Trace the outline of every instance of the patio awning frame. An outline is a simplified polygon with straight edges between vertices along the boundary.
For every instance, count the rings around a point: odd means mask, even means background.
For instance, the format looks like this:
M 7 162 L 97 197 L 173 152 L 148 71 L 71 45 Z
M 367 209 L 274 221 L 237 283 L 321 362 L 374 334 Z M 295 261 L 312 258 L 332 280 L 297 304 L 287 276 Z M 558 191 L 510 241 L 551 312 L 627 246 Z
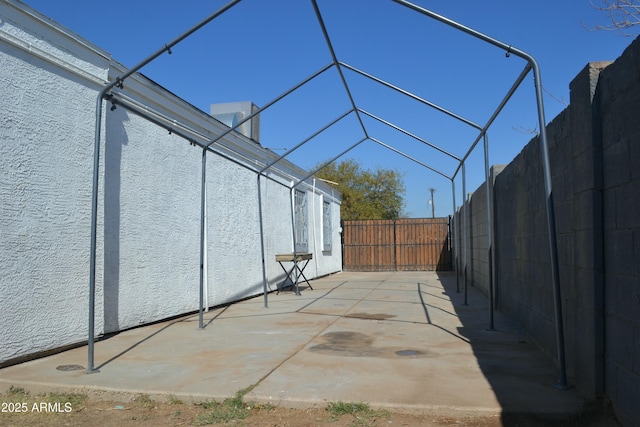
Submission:
M 564 339 L 558 261 L 557 241 L 548 145 L 547 140 L 540 69 L 535 59 L 527 53 L 406 0 L 390 0 L 400 5 L 486 42 L 505 51 L 508 56 L 512 54 L 526 60 L 525 68 L 484 126 L 480 126 L 450 111 L 423 99 L 414 94 L 338 60 L 316 0 L 310 0 L 332 58 L 332 62 L 213 139 L 204 138 L 187 125 L 176 126 L 176 121 L 170 119 L 168 125 L 163 117 L 154 114 L 147 109 L 141 109 L 123 96 L 125 80 L 164 53 L 171 53 L 171 48 L 214 20 L 242 0 L 232 0 L 225 5 L 173 40 L 104 87 L 99 93 L 96 104 L 91 231 L 89 294 L 88 359 L 87 373 L 99 372 L 94 365 L 96 269 L 97 223 L 98 207 L 100 148 L 103 108 L 104 101 L 110 101 L 115 106 L 120 105 L 158 125 L 186 139 L 192 144 L 202 148 L 201 230 L 200 279 L 200 328 L 202 328 L 203 295 L 205 247 L 205 189 L 206 155 L 208 151 L 223 156 L 221 151 L 213 149 L 213 145 L 225 136 L 235 131 L 244 123 L 333 67 L 337 71 L 352 108 L 347 112 L 260 170 L 255 170 L 257 175 L 265 303 L 268 307 L 265 262 L 260 185 L 261 177 L 269 178 L 266 172 L 296 149 L 308 143 L 317 135 L 353 112 L 365 136 L 331 161 L 336 160 L 366 140 L 370 140 L 418 163 L 450 180 L 452 184 L 454 215 L 456 210 L 454 178 L 462 171 L 463 194 L 466 194 L 465 162 L 480 140 L 484 140 L 485 174 L 488 201 L 489 189 L 488 130 L 529 72 L 533 72 L 538 119 L 540 128 L 539 136 L 545 187 L 545 193 L 554 303 L 559 372 L 558 388 L 567 388 L 564 348 Z M 459 163 L 451 177 L 420 161 L 409 156 L 371 136 L 363 122 L 363 115 L 386 124 L 406 135 L 417 138 L 432 148 L 446 154 L 445 150 L 401 128 L 358 108 L 342 69 L 349 70 L 403 94 L 463 122 L 480 131 L 463 158 L 454 157 Z M 491 229 L 489 229 L 487 253 L 491 267 Z M 295 249 L 295 225 L 292 200 L 292 224 Z M 312 176 L 311 174 L 291 186 L 291 190 Z M 490 328 L 493 328 L 493 306 L 491 306 Z M 489 207 L 487 202 L 488 227 L 491 227 Z M 466 289 L 466 236 L 465 232 L 465 284 Z M 490 277 L 490 293 L 493 289 L 492 278 Z M 491 305 L 494 298 L 490 295 Z M 465 223 L 467 215 L 463 215 Z M 243 166 L 242 162 L 235 162 Z

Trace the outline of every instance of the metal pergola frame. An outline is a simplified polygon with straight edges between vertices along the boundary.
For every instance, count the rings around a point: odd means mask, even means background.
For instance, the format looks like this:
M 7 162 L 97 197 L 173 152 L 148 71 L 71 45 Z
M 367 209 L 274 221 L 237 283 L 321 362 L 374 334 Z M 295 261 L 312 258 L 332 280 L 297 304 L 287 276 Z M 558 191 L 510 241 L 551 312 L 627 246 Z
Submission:
M 316 0 L 311 0 L 316 16 L 332 58 L 330 63 L 212 139 L 196 131 L 191 127 L 163 114 L 153 111 L 125 95 L 123 81 L 166 52 L 170 54 L 173 47 L 242 1 L 232 0 L 221 8 L 151 55 L 104 87 L 97 97 L 94 149 L 89 295 L 88 360 L 87 373 L 99 372 L 94 365 L 97 223 L 99 180 L 100 144 L 104 101 L 112 102 L 113 108 L 120 106 L 185 139 L 191 144 L 202 148 L 200 279 L 199 327 L 203 329 L 204 287 L 206 180 L 206 153 L 211 152 L 255 172 L 257 176 L 264 300 L 265 307 L 268 307 L 268 288 L 266 270 L 261 185 L 262 177 L 289 188 L 292 196 L 294 189 L 318 172 L 368 139 L 450 180 L 452 185 L 453 203 L 453 215 L 456 211 L 455 178 L 462 171 L 462 193 L 466 196 L 466 181 L 465 162 L 478 143 L 483 139 L 487 201 L 487 223 L 488 231 L 487 252 L 489 271 L 490 330 L 494 330 L 493 319 L 493 288 L 490 195 L 490 176 L 488 152 L 488 130 L 529 72 L 533 71 L 538 118 L 540 128 L 539 139 L 541 149 L 544 178 L 554 300 L 556 332 L 559 371 L 558 388 L 567 388 L 564 348 L 564 339 L 554 209 L 540 70 L 536 60 L 530 55 L 508 44 L 504 43 L 406 0 L 390 0 L 396 3 L 486 42 L 526 61 L 525 67 L 484 126 L 475 123 L 401 88 L 338 60 Z M 268 108 L 333 67 L 336 69 L 351 104 L 351 109 L 341 115 L 279 157 L 259 169 L 255 169 L 235 159 L 213 145 Z M 357 107 L 343 70 L 348 70 L 398 92 L 476 129 L 479 133 L 464 156 L 460 158 L 430 142 L 398 126 Z M 289 187 L 266 173 L 279 162 L 351 113 L 355 114 L 364 136 L 348 148 Z M 436 150 L 451 157 L 459 163 L 455 172 L 450 176 L 369 135 L 362 116 L 367 116 Z M 465 284 L 465 305 L 467 301 L 467 218 L 466 205 L 463 201 L 463 217 L 465 233 L 463 249 L 463 265 Z M 296 234 L 292 198 L 291 205 L 294 255 Z M 454 258 L 458 259 L 457 237 L 455 237 Z M 456 261 L 457 280 L 459 293 L 459 266 Z M 453 234 L 459 234 L 456 226 Z

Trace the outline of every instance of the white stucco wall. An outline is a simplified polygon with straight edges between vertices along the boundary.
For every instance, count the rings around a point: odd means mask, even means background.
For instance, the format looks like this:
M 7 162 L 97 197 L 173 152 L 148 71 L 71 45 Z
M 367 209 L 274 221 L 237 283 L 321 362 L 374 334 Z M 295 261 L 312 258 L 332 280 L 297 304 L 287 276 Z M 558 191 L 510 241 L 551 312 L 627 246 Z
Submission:
M 2 330 L 0 334 L 0 362 L 38 351 L 46 350 L 86 339 L 88 311 L 89 234 L 91 203 L 91 186 L 95 104 L 98 92 L 98 83 L 106 80 L 108 60 L 104 53 L 61 34 L 58 30 L 11 6 L 0 2 L 0 210 L 0 311 Z
M 22 4 L 0 0 L 0 197 L 0 325 L 0 364 L 40 352 L 86 341 L 88 325 L 90 230 L 96 98 L 105 81 L 125 72 L 108 54 Z M 105 103 L 101 147 L 96 270 L 96 335 L 116 331 L 197 310 L 199 302 L 200 264 L 200 233 L 202 149 L 120 106 L 113 110 Z M 206 175 L 208 216 L 207 305 L 212 306 L 263 293 L 257 171 L 278 156 L 241 136 L 232 134 L 215 144 L 216 150 L 233 160 L 208 152 Z M 271 290 L 283 276 L 274 254 L 293 251 L 289 183 L 305 176 L 306 172 L 283 160 L 268 172 L 270 179 L 262 179 L 265 266 Z M 329 185 L 307 183 L 298 187 L 309 192 L 309 229 L 311 251 L 319 250 L 305 272 L 308 278 L 340 271 L 339 200 L 332 198 Z M 140 75 L 129 77 L 122 95 L 195 130 L 201 137 L 213 138 L 227 127 Z M 323 254 L 321 244 L 322 198 L 333 200 L 334 250 Z
M 208 305 L 217 305 L 263 292 L 262 277 L 257 185 L 256 174 L 215 155 L 209 154 L 207 159 L 208 233 Z M 270 226 L 265 223 L 265 230 L 269 232 Z
M 104 189 L 103 208 L 104 222 L 104 304 L 105 332 L 111 332 L 197 309 L 198 298 L 200 237 L 200 181 L 194 178 L 200 175 L 200 153 L 183 140 L 172 135 L 142 118 L 121 108 L 107 113 L 106 138 L 103 175 Z

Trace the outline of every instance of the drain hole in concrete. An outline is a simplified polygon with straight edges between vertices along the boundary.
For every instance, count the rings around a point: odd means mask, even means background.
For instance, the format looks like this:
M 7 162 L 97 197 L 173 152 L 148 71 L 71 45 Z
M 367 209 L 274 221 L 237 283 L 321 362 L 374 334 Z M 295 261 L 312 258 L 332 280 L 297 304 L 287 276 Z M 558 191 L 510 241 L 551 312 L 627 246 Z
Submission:
M 72 364 L 68 365 L 60 365 L 56 367 L 56 370 L 63 371 L 72 371 L 83 370 L 85 369 L 83 366 L 75 364 Z
M 426 354 L 423 352 L 418 350 L 414 350 L 406 349 L 408 350 L 403 350 L 395 351 L 395 354 L 399 356 L 413 356 Z

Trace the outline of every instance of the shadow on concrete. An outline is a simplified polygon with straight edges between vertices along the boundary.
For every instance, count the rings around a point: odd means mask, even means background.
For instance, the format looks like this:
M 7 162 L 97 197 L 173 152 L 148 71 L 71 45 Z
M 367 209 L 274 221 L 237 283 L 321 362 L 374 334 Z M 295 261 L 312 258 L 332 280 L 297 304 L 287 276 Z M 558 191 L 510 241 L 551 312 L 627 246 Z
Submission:
M 439 310 L 439 311 L 458 318 L 458 315 L 442 308 L 425 302 L 425 294 L 436 298 L 447 299 L 437 295 L 424 291 L 422 287 L 431 286 L 427 284 L 419 283 L 417 285 L 418 289 L 418 293 L 425 315 L 427 323 L 428 324 L 441 330 L 451 335 L 456 338 L 468 343 L 471 343 L 468 339 L 460 335 L 455 332 L 433 322 L 430 315 L 430 310 Z
M 570 419 L 583 420 L 578 414 L 572 414 L 572 408 L 576 408 L 576 394 L 560 390 L 555 387 L 557 372 L 555 361 L 534 344 L 524 330 L 498 312 L 494 312 L 494 329 L 490 329 L 490 318 L 489 305 L 486 296 L 473 287 L 468 287 L 467 304 L 465 304 L 464 290 L 457 292 L 455 272 L 436 272 L 444 290 L 443 294 L 449 298 L 456 313 L 448 313 L 458 318 L 462 326 L 458 327 L 456 331 L 448 330 L 431 321 L 430 311 L 435 308 L 428 303 L 429 294 L 423 291 L 424 284 L 418 284 L 418 290 L 427 322 L 470 344 L 480 369 L 490 385 L 502 409 L 502 425 L 536 426 L 541 425 L 579 425 L 570 423 Z M 520 409 L 525 401 L 538 408 L 535 417 L 524 414 Z M 534 401 L 539 398 L 539 405 Z M 548 424 L 557 422 L 561 424 Z

